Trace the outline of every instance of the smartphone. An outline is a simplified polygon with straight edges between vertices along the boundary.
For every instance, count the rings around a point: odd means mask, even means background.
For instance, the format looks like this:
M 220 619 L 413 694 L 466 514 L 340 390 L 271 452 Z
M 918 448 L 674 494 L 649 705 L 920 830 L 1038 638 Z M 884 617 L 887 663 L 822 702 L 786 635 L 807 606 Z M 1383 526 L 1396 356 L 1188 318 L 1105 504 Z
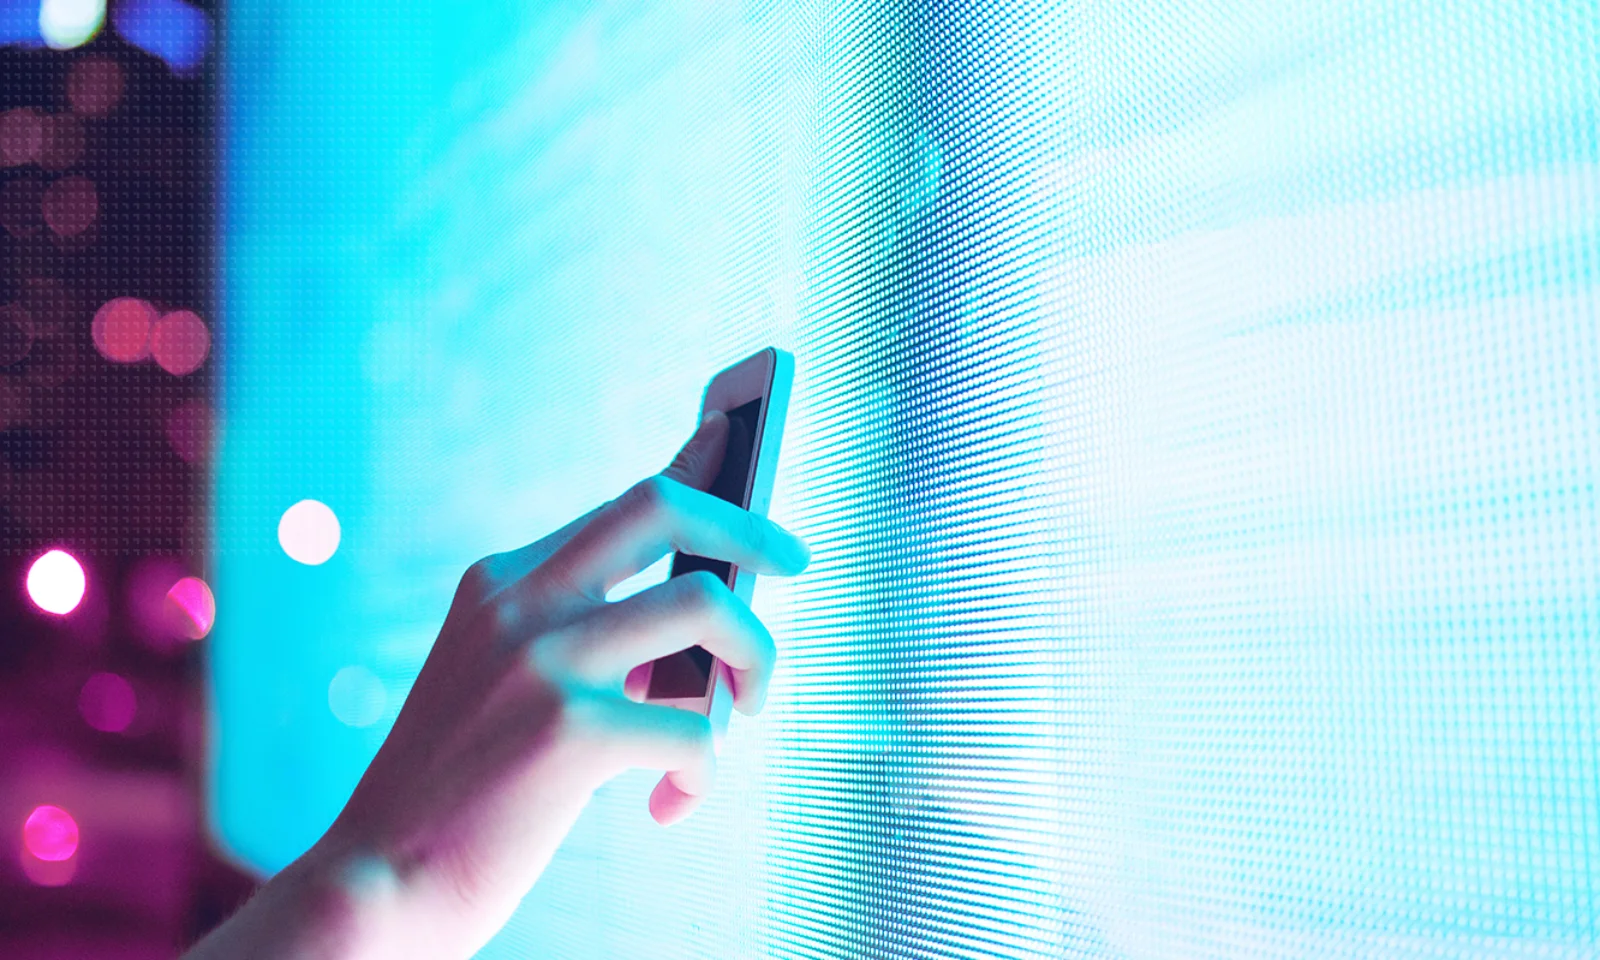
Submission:
M 794 373 L 793 355 L 770 346 L 716 374 L 707 387 L 701 412 L 722 411 L 728 418 L 728 437 L 722 465 L 709 490 L 711 494 L 764 516 L 769 508 Z M 698 646 L 652 661 L 645 700 L 703 713 L 711 720 L 714 736 L 719 743 L 726 728 L 731 707 L 731 673 L 705 649 Z M 679 552 L 673 555 L 670 576 L 676 576 L 707 569 L 719 576 L 738 598 L 748 603 L 752 597 L 755 575 L 724 561 Z

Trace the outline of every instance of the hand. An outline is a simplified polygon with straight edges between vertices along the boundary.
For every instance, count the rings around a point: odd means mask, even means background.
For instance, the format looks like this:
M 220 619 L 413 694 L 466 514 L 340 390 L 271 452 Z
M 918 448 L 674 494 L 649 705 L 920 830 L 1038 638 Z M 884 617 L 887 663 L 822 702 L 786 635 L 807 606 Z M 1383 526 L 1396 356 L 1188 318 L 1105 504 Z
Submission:
M 760 574 L 798 574 L 810 559 L 805 544 L 775 524 L 703 492 L 718 471 L 728 430 L 725 416 L 709 416 L 667 470 L 543 540 L 475 563 L 461 581 L 444 626 L 394 726 L 336 823 L 310 853 L 285 872 L 282 912 L 308 902 L 329 915 L 339 941 L 366 956 L 469 957 L 500 928 L 536 880 L 595 789 L 621 771 L 640 766 L 666 771 L 650 796 L 649 811 L 663 825 L 687 816 L 713 786 L 715 759 L 707 717 L 675 708 L 639 702 L 642 664 L 699 643 L 732 669 L 735 708 L 750 715 L 762 707 L 777 651 L 761 621 L 713 575 L 703 572 L 678 577 L 613 604 L 603 600 L 609 589 L 674 549 L 725 560 Z M 324 953 L 300 943 L 295 955 L 352 955 L 344 949 Z

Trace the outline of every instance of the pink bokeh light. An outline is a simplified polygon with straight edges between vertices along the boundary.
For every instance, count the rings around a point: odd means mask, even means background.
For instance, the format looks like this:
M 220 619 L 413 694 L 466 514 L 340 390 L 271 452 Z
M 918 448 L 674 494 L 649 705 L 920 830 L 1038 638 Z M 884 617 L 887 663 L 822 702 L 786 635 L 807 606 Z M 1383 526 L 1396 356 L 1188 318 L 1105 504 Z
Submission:
M 68 98 L 74 111 L 85 116 L 104 117 L 115 108 L 124 91 L 124 81 L 122 70 L 114 60 L 103 56 L 88 56 L 74 63 L 69 73 L 67 83 Z
M 86 575 L 78 560 L 63 550 L 53 549 L 40 556 L 30 567 L 26 580 L 27 594 L 40 609 L 56 615 L 65 615 L 77 608 L 86 591 Z
M 44 143 L 44 118 L 32 108 L 22 107 L 0 113 L 0 165 L 15 166 L 35 161 Z
M 98 351 L 110 361 L 122 363 L 131 363 L 143 359 L 148 353 L 151 328 L 158 316 L 155 310 L 148 302 L 132 297 L 120 297 L 107 302 L 96 313 L 91 325 L 92 338 Z
M 68 812 L 61 808 L 51 805 L 38 805 L 27 817 L 23 826 L 23 840 L 25 849 L 35 858 L 48 862 L 57 862 L 69 859 L 77 852 L 80 839 L 78 824 Z
M 157 363 L 166 371 L 175 376 L 185 375 L 199 368 L 209 354 L 210 334 L 205 322 L 193 311 L 179 310 L 165 315 L 155 324 L 150 337 L 150 348 Z
M 94 729 L 110 733 L 120 733 L 126 731 L 131 724 L 137 712 L 137 700 L 134 690 L 127 680 L 115 673 L 103 672 L 90 676 L 81 689 L 79 699 L 79 710 L 85 721 Z
M 177 639 L 173 634 L 166 609 L 166 592 L 188 572 L 186 566 L 174 556 L 150 555 L 139 559 L 127 573 L 122 581 L 131 626 L 135 635 L 157 649 L 169 647 L 169 641 Z
M 198 577 L 184 577 L 172 586 L 166 596 L 166 602 L 173 622 L 182 635 L 191 640 L 203 639 L 210 631 L 214 623 L 216 608 L 214 596 L 208 585 Z
M 42 215 L 46 223 L 55 234 L 64 237 L 75 236 L 90 228 L 99 212 L 98 195 L 91 180 L 80 176 L 69 176 L 53 182 L 45 189 L 41 202 Z
M 43 861 L 35 857 L 25 849 L 19 851 L 18 859 L 24 875 L 37 886 L 46 887 L 61 887 L 71 882 L 77 871 L 78 859 L 74 857 L 63 861 Z

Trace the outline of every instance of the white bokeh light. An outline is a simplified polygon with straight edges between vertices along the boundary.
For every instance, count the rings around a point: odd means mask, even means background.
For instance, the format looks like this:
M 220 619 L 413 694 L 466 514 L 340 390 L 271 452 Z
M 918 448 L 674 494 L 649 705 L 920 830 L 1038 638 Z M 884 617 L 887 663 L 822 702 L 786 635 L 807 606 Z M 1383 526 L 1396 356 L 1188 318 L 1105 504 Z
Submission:
M 341 537 L 340 523 L 332 509 L 320 501 L 305 499 L 288 508 L 281 517 L 278 529 L 278 539 L 285 553 L 298 562 L 308 565 L 319 565 L 327 561 L 337 551 Z
M 28 595 L 39 608 L 53 614 L 64 615 L 76 609 L 86 592 L 86 578 L 83 568 L 75 558 L 64 551 L 56 549 L 47 552 L 37 559 L 29 569 L 26 583 Z
M 330 710 L 339 721 L 351 727 L 368 727 L 381 719 L 387 707 L 387 692 L 381 681 L 370 669 L 359 665 L 351 665 L 338 670 L 329 685 L 328 698 Z
M 57 49 L 70 49 L 80 46 L 92 38 L 102 25 L 105 14 L 105 0 L 43 0 L 40 7 L 39 20 L 40 35 L 50 47 Z

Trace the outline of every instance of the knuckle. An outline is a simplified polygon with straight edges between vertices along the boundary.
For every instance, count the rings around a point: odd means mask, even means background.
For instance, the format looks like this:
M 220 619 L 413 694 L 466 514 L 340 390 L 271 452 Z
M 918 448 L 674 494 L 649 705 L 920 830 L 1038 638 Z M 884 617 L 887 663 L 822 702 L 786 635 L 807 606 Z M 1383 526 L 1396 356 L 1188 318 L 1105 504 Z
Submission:
M 470 565 L 463 574 L 457 587 L 457 596 L 480 599 L 493 592 L 495 556 L 490 556 L 479 560 Z
M 629 509 L 646 516 L 654 516 L 666 511 L 670 506 L 673 481 L 661 475 L 654 475 L 639 482 L 624 495 L 625 506 Z
M 699 475 L 704 463 L 705 454 L 693 444 L 681 450 L 667 472 L 691 477 Z
M 564 684 L 550 684 L 552 689 L 549 722 L 560 738 L 569 742 L 587 742 L 592 739 L 597 728 L 593 698 L 586 696 L 580 691 Z
M 683 721 L 683 735 L 686 743 L 694 747 L 710 751 L 713 747 L 713 729 L 710 719 L 704 715 L 683 710 L 687 718 Z
M 525 668 L 539 678 L 546 681 L 563 676 L 566 672 L 566 661 L 570 658 L 567 646 L 560 636 L 547 634 L 536 639 L 527 646 L 524 659 Z
M 728 593 L 719 576 L 708 570 L 696 570 L 683 576 L 679 594 L 680 603 L 685 612 L 702 615 L 713 615 L 719 612 L 723 605 L 722 594 Z

